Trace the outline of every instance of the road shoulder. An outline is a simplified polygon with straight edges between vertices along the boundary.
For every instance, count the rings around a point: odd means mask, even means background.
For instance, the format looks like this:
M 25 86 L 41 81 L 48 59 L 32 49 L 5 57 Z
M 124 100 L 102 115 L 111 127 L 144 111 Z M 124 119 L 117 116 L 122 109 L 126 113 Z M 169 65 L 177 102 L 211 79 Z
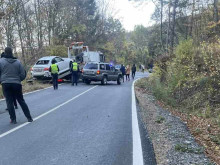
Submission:
M 152 95 L 142 91 L 140 88 L 136 87 L 136 96 L 138 100 L 141 111 L 141 117 L 144 124 L 147 130 L 152 141 L 156 157 L 157 163 L 158 165 L 167 164 L 185 164 L 183 165 L 200 164 L 208 165 L 212 163 L 205 155 L 202 148 L 197 144 L 187 128 L 186 124 L 181 121 L 178 117 L 173 116 L 170 112 L 163 109 L 156 104 L 155 99 Z

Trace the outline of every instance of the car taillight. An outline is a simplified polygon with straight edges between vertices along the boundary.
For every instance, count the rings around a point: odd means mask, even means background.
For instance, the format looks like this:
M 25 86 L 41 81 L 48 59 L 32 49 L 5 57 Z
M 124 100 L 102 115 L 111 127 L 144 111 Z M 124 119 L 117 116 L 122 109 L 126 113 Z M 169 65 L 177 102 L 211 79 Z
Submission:
M 100 70 L 99 71 L 98 69 L 97 74 L 100 74 Z
M 33 68 L 31 66 L 30 71 L 33 71 Z
M 49 68 L 44 68 L 44 71 L 49 71 Z
M 58 82 L 63 82 L 63 79 L 58 79 Z

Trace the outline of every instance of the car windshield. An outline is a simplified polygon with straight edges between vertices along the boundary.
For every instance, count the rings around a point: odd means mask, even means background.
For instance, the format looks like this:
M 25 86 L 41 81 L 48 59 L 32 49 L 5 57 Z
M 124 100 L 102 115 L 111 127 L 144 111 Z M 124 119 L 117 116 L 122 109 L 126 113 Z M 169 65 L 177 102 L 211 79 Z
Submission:
M 93 63 L 89 63 L 85 65 L 84 69 L 98 69 L 98 64 Z
M 49 62 L 49 60 L 40 60 L 35 64 L 38 65 L 47 65 Z
M 122 67 L 120 65 L 116 65 L 115 67 L 116 69 L 120 69 Z

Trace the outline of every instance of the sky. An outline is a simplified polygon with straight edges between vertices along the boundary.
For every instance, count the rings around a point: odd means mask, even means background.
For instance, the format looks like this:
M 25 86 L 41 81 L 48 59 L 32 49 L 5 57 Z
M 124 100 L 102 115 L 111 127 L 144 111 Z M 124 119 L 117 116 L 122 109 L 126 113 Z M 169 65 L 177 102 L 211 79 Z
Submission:
M 135 25 L 143 25 L 146 27 L 152 25 L 153 23 L 150 19 L 155 9 L 155 7 L 152 1 L 150 0 L 149 0 L 141 5 L 138 5 L 138 3 L 133 1 L 123 0 L 115 0 L 113 6 L 116 12 L 113 15 L 114 18 L 120 19 L 121 22 L 126 31 L 130 31 L 134 30 Z

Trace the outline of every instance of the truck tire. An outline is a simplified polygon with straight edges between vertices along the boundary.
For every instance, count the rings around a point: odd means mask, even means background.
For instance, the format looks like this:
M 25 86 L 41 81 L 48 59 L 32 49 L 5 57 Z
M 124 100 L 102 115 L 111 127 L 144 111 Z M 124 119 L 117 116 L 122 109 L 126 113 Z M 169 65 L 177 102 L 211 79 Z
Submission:
M 107 76 L 104 76 L 102 80 L 101 81 L 102 86 L 103 85 L 107 85 Z
M 120 76 L 118 76 L 117 83 L 119 85 L 121 85 L 122 79 L 122 77 Z
M 85 79 L 84 82 L 89 85 L 91 82 L 91 80 L 89 80 Z

